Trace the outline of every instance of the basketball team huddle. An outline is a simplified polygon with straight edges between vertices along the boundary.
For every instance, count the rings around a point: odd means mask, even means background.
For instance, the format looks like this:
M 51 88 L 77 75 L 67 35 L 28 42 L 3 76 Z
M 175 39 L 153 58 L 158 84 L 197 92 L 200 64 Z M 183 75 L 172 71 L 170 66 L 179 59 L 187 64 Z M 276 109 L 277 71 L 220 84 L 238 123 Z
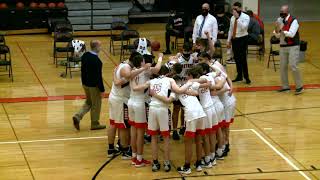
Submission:
M 164 171 L 168 172 L 171 170 L 170 155 L 170 128 L 171 124 L 170 105 L 172 102 L 175 106 L 182 107 L 183 119 L 182 117 L 183 124 L 185 151 L 185 164 L 176 170 L 182 174 L 191 174 L 191 163 L 193 155 L 193 142 L 195 142 L 196 149 L 195 164 L 194 164 L 196 171 L 202 171 L 203 168 L 211 168 L 217 164 L 216 160 L 223 160 L 228 154 L 229 150 L 229 127 L 233 123 L 236 100 L 232 92 L 232 82 L 228 76 L 224 67 L 217 61 L 211 58 L 214 51 L 214 42 L 208 37 L 208 40 L 198 39 L 194 47 L 189 43 L 185 43 L 183 47 L 183 52 L 169 58 L 167 62 L 163 64 L 163 54 L 160 53 L 157 62 L 154 62 L 154 58 L 146 49 L 146 47 L 139 45 L 137 51 L 132 53 L 128 61 L 123 62 L 116 67 L 113 74 L 113 82 L 111 91 L 109 97 L 109 112 L 110 126 L 108 132 L 108 141 L 109 145 L 108 154 L 109 158 L 122 152 L 122 159 L 131 160 L 132 165 L 136 167 L 142 167 L 150 164 L 153 172 L 159 171 L 161 167 L 158 156 L 159 146 L 158 148 L 159 135 L 163 140 L 164 159 L 163 166 Z M 145 160 L 143 157 L 143 150 L 145 133 L 151 137 L 152 161 Z M 114 145 L 117 129 L 120 142 L 118 149 Z M 209 33 L 204 33 L 209 37 Z

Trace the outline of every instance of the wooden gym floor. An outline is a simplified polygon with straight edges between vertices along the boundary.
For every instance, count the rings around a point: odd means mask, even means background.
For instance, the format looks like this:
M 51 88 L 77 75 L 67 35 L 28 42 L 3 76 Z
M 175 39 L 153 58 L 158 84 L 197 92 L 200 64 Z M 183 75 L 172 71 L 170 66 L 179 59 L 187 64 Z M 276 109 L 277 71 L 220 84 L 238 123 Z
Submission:
M 12 84 L 7 76 L 0 76 L 0 169 L 1 179 L 91 179 L 102 164 L 108 160 L 106 155 L 107 145 L 106 130 L 90 131 L 90 123 L 88 114 L 81 123 L 81 131 L 77 132 L 73 127 L 71 117 L 81 106 L 84 98 L 80 80 L 80 72 L 73 73 L 73 78 L 61 78 L 60 74 L 65 71 L 63 67 L 56 68 L 53 64 L 52 52 L 53 38 L 49 35 L 14 35 L 6 37 L 7 43 L 11 49 L 13 62 L 14 80 Z M 255 55 L 250 55 L 248 60 L 250 76 L 252 81 L 250 86 L 240 83 L 235 83 L 237 102 L 237 116 L 231 132 L 231 154 L 223 161 L 219 161 L 217 166 L 200 173 L 194 172 L 184 179 L 193 179 L 201 177 L 207 179 L 320 179 L 320 123 L 318 118 L 320 114 L 320 54 L 317 43 L 320 39 L 316 35 L 320 26 L 320 22 L 301 23 L 301 33 L 302 39 L 308 41 L 308 49 L 305 62 L 300 64 L 306 89 L 303 95 L 294 96 L 293 92 L 281 94 L 274 91 L 279 87 L 279 72 L 266 66 L 269 48 L 269 40 L 272 29 L 272 24 L 266 24 L 266 43 L 267 47 L 264 60 L 260 61 Z M 163 172 L 151 173 L 151 166 L 138 169 L 131 166 L 129 161 L 123 161 L 118 157 L 113 160 L 102 170 L 97 179 L 179 179 L 183 178 L 173 169 L 170 173 Z M 103 51 L 100 56 L 104 63 L 103 74 L 106 90 L 110 91 L 112 70 L 119 61 L 119 56 L 110 55 L 108 46 L 109 42 L 108 37 L 77 37 L 88 42 L 92 39 L 101 39 L 104 45 Z M 153 40 L 161 41 L 161 50 L 164 50 L 164 24 L 130 25 L 139 31 L 141 35 Z M 182 165 L 184 160 L 184 151 L 183 140 L 171 142 L 172 162 L 175 167 Z M 108 124 L 108 109 L 107 98 L 103 99 L 101 122 Z M 145 145 L 145 158 L 151 160 L 151 145 Z M 228 65 L 227 69 L 231 77 L 235 77 L 235 65 Z

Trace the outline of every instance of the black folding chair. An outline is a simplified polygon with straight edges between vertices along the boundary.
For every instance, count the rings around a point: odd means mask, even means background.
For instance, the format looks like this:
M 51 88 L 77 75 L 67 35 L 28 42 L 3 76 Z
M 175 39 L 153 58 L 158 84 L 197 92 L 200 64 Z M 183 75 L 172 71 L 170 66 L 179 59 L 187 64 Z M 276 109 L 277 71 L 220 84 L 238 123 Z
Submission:
M 12 66 L 11 55 L 9 47 L 6 45 L 1 44 L 0 47 L 0 66 L 5 66 L 6 70 L 7 72 L 8 70 L 8 74 L 10 78 L 11 76 L 11 80 L 13 83 L 13 73 Z M 0 74 L 3 75 L 7 75 L 5 74 Z M 8 68 L 9 66 L 9 70 Z
M 119 50 L 121 49 L 121 45 L 122 44 L 115 44 L 115 42 L 120 42 L 122 41 L 121 37 L 121 33 L 116 34 L 117 31 L 122 31 L 127 30 L 127 24 L 123 22 L 119 21 L 120 22 L 114 22 L 111 24 L 111 28 L 110 33 L 111 33 L 110 38 L 110 42 L 109 46 L 110 54 L 111 52 L 114 56 L 115 54 L 115 50 Z M 120 47 L 120 48 L 116 49 L 115 46 L 116 46 Z
M 279 50 L 274 50 L 274 47 L 272 46 L 280 44 L 280 39 L 274 36 L 273 35 L 270 39 L 270 49 L 268 61 L 267 67 L 269 68 L 269 65 L 272 57 L 272 61 L 274 66 L 274 70 L 276 71 L 276 65 L 279 65 L 277 64 L 276 64 L 275 60 L 275 56 L 279 56 L 280 54 Z
M 136 48 L 132 41 L 133 41 L 134 38 L 135 40 L 140 37 L 139 33 L 135 30 L 124 30 L 121 34 L 121 47 L 120 62 L 124 60 L 128 51 L 131 53 L 132 51 L 136 49 Z

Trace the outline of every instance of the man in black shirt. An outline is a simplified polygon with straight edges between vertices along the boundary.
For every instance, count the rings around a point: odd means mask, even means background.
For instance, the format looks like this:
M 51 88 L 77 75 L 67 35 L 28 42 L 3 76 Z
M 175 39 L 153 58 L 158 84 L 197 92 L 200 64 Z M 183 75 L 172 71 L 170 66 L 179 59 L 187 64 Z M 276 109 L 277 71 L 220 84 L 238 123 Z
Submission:
M 101 42 L 97 40 L 94 40 L 90 42 L 91 51 L 85 53 L 81 58 L 81 77 L 82 85 L 84 89 L 86 96 L 86 100 L 80 111 L 73 116 L 73 123 L 76 129 L 80 130 L 79 124 L 84 115 L 90 110 L 91 118 L 91 130 L 105 129 L 107 127 L 104 125 L 100 125 L 99 121 L 101 108 L 101 100 L 104 95 L 104 91 L 105 91 L 103 83 L 102 74 L 102 63 L 98 56 L 101 49 Z
M 169 20 L 166 26 L 166 32 L 165 36 L 166 44 L 166 52 L 165 50 L 164 54 L 171 54 L 170 47 L 170 36 L 179 36 L 179 35 L 183 36 L 184 32 L 184 29 L 183 18 L 175 13 L 177 12 L 173 10 L 171 12 L 170 10 L 170 15 Z
M 218 8 L 216 16 L 215 16 L 217 20 L 218 26 L 218 39 L 227 39 L 228 35 L 228 33 L 230 25 L 230 21 L 229 17 L 227 17 L 224 11 L 223 7 L 219 7 L 221 8 Z
M 254 18 L 253 13 L 251 10 L 248 10 L 247 13 L 250 16 L 250 20 L 248 28 L 248 44 L 250 45 L 254 45 L 259 43 L 259 36 L 261 33 L 261 29 L 258 21 Z

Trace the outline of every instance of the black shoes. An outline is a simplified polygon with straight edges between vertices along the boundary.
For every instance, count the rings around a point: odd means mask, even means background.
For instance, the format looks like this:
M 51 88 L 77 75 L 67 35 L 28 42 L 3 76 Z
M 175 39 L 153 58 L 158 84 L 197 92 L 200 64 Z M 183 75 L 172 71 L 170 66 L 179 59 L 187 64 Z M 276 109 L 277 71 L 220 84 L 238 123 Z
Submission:
M 171 51 L 170 50 L 166 50 L 166 51 L 162 53 L 165 55 L 171 54 Z
M 278 92 L 286 92 L 290 91 L 290 88 L 284 88 L 282 89 L 276 91 Z
M 297 95 L 302 94 L 302 93 L 304 90 L 304 88 L 302 87 L 295 90 L 295 95 Z
M 246 84 L 251 84 L 251 80 L 250 79 L 246 79 Z
M 181 127 L 179 131 L 180 136 L 181 135 L 184 135 L 186 128 L 185 127 Z
M 75 128 L 79 131 L 80 129 L 80 125 L 79 127 L 80 122 L 79 118 L 76 117 L 76 115 L 72 117 L 73 121 L 73 124 Z
M 172 137 L 174 141 L 175 140 L 180 140 L 180 137 L 177 131 L 175 130 L 174 129 Z
M 244 80 L 241 78 L 237 78 L 233 80 L 231 81 L 233 82 L 238 82 Z

